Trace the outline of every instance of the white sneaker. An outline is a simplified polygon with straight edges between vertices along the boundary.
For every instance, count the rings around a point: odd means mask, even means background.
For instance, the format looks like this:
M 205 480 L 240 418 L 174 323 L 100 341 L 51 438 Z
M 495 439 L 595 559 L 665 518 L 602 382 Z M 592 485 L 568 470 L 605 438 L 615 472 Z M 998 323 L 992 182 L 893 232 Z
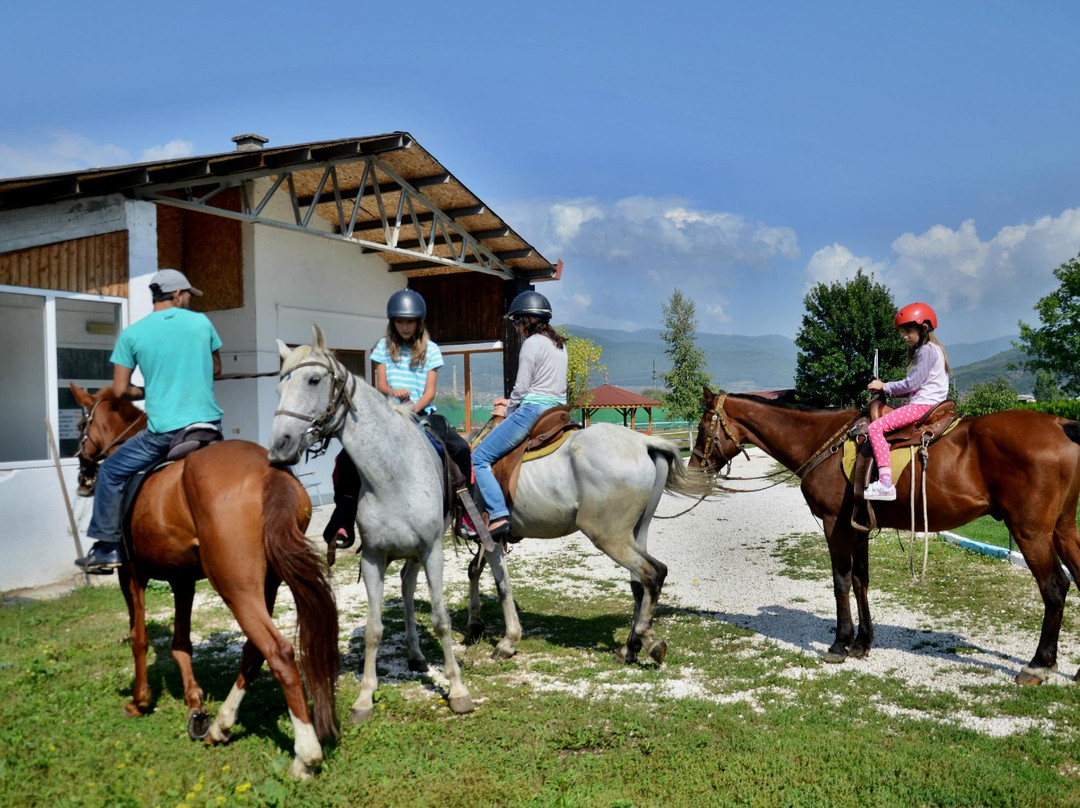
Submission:
M 885 485 L 880 480 L 876 480 L 866 487 L 864 491 L 864 499 L 876 501 L 894 501 L 896 498 L 896 488 L 892 485 Z

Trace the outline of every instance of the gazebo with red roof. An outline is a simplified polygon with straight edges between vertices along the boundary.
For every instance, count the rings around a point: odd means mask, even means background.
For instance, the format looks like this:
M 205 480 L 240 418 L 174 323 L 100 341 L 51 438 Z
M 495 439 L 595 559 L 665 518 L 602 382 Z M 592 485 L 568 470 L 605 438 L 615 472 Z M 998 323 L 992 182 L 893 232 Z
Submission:
M 658 401 L 609 384 L 605 384 L 590 391 L 587 405 L 581 407 L 582 418 L 584 425 L 588 426 L 591 415 L 601 409 L 615 409 L 623 415 L 623 425 L 627 426 L 628 415 L 631 429 L 635 428 L 635 416 L 637 409 L 643 409 L 647 412 L 649 421 L 648 431 L 651 435 L 653 422 L 652 411 L 653 407 L 661 407 L 663 403 Z

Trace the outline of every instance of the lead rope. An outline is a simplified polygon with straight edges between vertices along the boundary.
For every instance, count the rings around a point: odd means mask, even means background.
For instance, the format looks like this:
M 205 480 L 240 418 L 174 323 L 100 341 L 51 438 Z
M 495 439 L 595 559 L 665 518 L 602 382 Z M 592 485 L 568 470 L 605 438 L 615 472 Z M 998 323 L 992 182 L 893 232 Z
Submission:
M 916 479 L 915 446 L 910 446 L 910 465 L 911 469 L 910 502 L 911 538 L 908 549 L 909 561 L 909 570 L 913 580 L 920 583 L 925 580 L 928 563 L 929 531 L 928 520 L 928 506 L 926 494 L 926 468 L 928 460 L 927 446 L 923 444 L 919 450 L 919 459 L 922 469 L 920 491 L 921 489 L 923 517 L 923 560 L 921 573 L 916 576 L 914 561 L 914 546 L 917 535 L 917 527 L 915 507 L 916 489 Z

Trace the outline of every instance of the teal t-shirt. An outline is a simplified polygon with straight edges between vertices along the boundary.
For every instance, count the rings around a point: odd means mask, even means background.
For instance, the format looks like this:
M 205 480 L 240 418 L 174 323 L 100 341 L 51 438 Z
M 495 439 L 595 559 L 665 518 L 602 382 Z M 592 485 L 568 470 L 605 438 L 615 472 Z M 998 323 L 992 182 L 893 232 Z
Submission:
M 150 432 L 162 433 L 180 429 L 194 423 L 220 421 L 222 413 L 213 393 L 213 352 L 222 346 L 221 340 L 209 319 L 203 314 L 180 308 L 173 307 L 151 313 L 122 331 L 110 359 L 112 363 L 133 369 L 138 367 L 145 380 L 146 410 Z

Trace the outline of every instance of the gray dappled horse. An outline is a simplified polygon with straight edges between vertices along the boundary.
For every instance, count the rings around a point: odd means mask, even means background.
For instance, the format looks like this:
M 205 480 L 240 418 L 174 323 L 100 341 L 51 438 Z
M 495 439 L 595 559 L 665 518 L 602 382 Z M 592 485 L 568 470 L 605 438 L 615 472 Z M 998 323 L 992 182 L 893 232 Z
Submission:
M 555 452 L 522 465 L 510 517 L 513 536 L 555 539 L 581 530 L 599 549 L 630 572 L 634 611 L 630 633 L 617 657 L 632 663 L 642 647 L 658 663 L 665 659 L 667 644 L 652 633 L 653 616 L 668 568 L 647 552 L 647 531 L 663 492 L 704 496 L 714 490 L 705 476 L 689 473 L 674 443 L 611 424 L 597 424 L 572 433 Z M 350 374 L 326 349 L 318 326 L 314 345 L 301 347 L 287 356 L 281 392 L 281 407 L 304 416 L 276 415 L 271 446 L 284 458 L 324 436 L 338 435 L 354 462 L 366 454 L 385 458 L 383 467 L 375 467 L 372 456 L 366 459 L 369 472 L 357 461 L 364 484 L 358 520 L 365 554 L 370 541 L 386 542 L 382 512 L 388 509 L 390 518 L 421 515 L 444 526 L 440 475 L 432 462 L 421 464 L 413 453 L 414 479 L 408 486 L 395 482 L 403 464 L 404 443 L 426 447 L 428 443 L 409 419 L 400 416 L 375 389 Z M 469 638 L 481 635 L 479 581 L 484 558 L 491 565 L 504 616 L 505 632 L 493 654 L 503 659 L 513 656 L 522 633 L 502 545 L 497 545 L 470 565 Z M 407 632 L 415 638 L 410 599 L 406 601 Z M 335 383 L 348 390 L 352 405 L 344 395 L 332 396 L 331 385 Z M 305 418 L 313 423 L 306 436 L 300 434 Z M 369 538 L 369 529 L 379 529 L 379 539 Z M 303 374 L 291 373 L 303 363 Z M 374 493 L 377 501 L 365 503 Z
M 385 569 L 392 560 L 406 560 L 401 575 L 409 670 L 427 670 L 416 628 L 413 601 L 419 569 L 424 568 L 430 592 L 432 624 L 443 646 L 444 672 L 450 684 L 448 702 L 453 713 L 470 713 L 474 708 L 454 654 L 450 621 L 443 597 L 443 536 L 448 524 L 444 515 L 441 470 L 431 445 L 411 418 L 392 408 L 374 388 L 350 374 L 326 349 L 324 335 L 316 325 L 314 344 L 291 350 L 279 340 L 278 347 L 284 362 L 278 387 L 279 407 L 272 424 L 270 459 L 273 463 L 295 464 L 307 448 L 320 439 L 337 435 L 359 472 L 362 482 L 357 519 L 362 536 L 361 571 L 368 599 L 368 615 L 365 630 L 365 656 L 359 697 L 352 708 L 352 721 L 359 722 L 372 717 L 374 692 L 377 686 L 376 655 L 383 633 L 382 612 Z

